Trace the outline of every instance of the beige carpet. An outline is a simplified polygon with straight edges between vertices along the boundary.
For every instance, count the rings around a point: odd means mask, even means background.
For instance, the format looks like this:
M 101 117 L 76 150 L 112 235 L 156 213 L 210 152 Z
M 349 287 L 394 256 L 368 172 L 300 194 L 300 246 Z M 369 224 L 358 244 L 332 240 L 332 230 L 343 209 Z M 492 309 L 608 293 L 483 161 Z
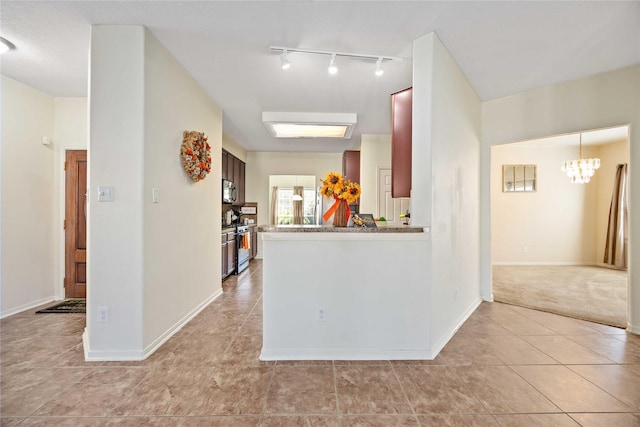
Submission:
M 627 288 L 627 272 L 592 266 L 493 266 L 493 293 L 495 301 L 527 307 L 623 328 L 627 326 L 628 293 Z

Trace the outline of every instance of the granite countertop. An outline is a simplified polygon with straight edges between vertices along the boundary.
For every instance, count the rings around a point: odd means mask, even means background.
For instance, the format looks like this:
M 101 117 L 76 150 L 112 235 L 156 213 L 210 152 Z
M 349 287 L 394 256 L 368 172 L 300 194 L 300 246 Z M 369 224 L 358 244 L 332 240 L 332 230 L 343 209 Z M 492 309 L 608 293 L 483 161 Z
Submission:
M 429 230 L 428 228 L 422 227 L 407 226 L 393 227 L 389 227 L 385 226 L 376 228 L 354 227 L 335 227 L 332 225 L 281 225 L 277 226 L 271 225 L 261 225 L 257 227 L 259 232 L 275 232 L 279 233 L 284 232 L 320 232 L 343 233 L 421 233 Z
M 231 226 L 224 226 L 223 225 L 222 230 L 223 235 L 224 233 L 235 232 L 235 227 Z

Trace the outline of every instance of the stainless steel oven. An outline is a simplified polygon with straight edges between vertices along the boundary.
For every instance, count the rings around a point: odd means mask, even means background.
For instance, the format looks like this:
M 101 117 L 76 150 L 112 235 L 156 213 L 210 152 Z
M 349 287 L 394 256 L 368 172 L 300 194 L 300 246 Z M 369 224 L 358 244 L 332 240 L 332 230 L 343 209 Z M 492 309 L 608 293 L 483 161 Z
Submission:
M 250 252 L 251 238 L 250 232 L 248 226 L 240 225 L 236 225 L 236 269 L 235 274 L 238 274 L 248 267 L 249 263 Z

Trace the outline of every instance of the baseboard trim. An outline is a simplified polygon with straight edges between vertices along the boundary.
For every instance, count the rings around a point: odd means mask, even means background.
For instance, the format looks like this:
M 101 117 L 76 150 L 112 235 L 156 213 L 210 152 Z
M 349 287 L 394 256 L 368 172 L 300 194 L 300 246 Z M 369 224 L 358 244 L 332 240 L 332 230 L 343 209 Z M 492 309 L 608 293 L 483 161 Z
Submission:
M 220 288 L 210 296 L 180 320 L 172 327 L 163 334 L 157 338 L 144 349 L 144 357 L 145 359 L 155 352 L 156 350 L 196 316 L 205 308 L 221 295 L 222 295 L 222 288 Z
M 96 350 L 91 350 L 89 346 L 88 333 L 86 327 L 83 336 L 83 342 L 85 361 L 139 361 L 144 360 L 151 355 L 205 308 L 219 297 L 222 293 L 222 288 L 220 288 L 192 310 L 142 350 L 106 350 L 102 351 Z
M 398 350 L 390 349 L 386 350 L 380 349 L 346 349 L 342 348 L 336 349 L 295 349 L 297 348 L 272 350 L 262 348 L 259 360 L 266 361 L 293 360 L 432 360 L 434 357 L 428 349 L 402 350 Z
M 82 337 L 85 361 L 89 362 L 110 361 L 140 361 L 145 359 L 143 351 L 133 350 L 108 350 L 98 351 L 90 349 L 87 328 L 85 328 Z
M 454 324 L 455 325 L 446 335 L 441 338 L 435 343 L 431 345 L 431 352 L 434 358 L 439 354 L 446 345 L 453 337 L 461 327 L 475 311 L 483 301 L 480 297 L 472 303 L 458 319 Z
M 0 319 L 29 310 L 44 304 L 51 302 L 58 301 L 54 296 L 49 296 L 44 298 L 24 304 L 7 310 L 2 311 L 0 315 Z
M 640 326 L 636 326 L 629 324 L 626 330 L 631 333 L 636 335 L 640 335 Z
M 492 262 L 491 266 L 600 266 L 594 263 L 582 262 Z

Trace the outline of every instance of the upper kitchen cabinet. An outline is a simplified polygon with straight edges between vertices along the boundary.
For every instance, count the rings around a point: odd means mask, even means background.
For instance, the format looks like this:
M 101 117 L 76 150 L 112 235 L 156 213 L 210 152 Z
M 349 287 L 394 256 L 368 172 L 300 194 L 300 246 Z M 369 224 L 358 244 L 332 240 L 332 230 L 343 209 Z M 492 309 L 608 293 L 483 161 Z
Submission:
M 391 137 L 392 147 L 392 157 L 391 155 L 392 168 L 391 172 L 392 178 L 392 198 L 406 197 L 410 197 L 411 185 L 412 151 L 412 88 L 408 88 L 391 95 L 392 113 L 392 133 Z
M 237 191 L 237 195 L 235 205 L 243 205 L 245 201 L 245 174 L 246 164 L 232 154 L 223 149 L 222 152 L 222 168 L 221 172 L 222 178 L 234 183 Z
M 344 178 L 356 183 L 360 184 L 360 151 L 347 150 L 349 151 L 344 151 L 343 156 L 342 171 Z
M 230 153 L 228 153 L 227 158 L 227 180 L 234 182 L 234 168 L 236 157 L 234 156 Z
M 240 161 L 234 166 L 234 178 L 238 191 L 238 195 L 237 199 L 236 204 L 242 206 L 245 202 L 245 168 L 246 166 L 244 162 Z M 238 167 L 236 172 L 236 166 Z
M 229 155 L 227 151 L 223 150 L 222 149 L 221 162 L 221 171 L 222 179 L 230 180 L 227 174 L 227 167 L 228 157 Z
M 342 171 L 344 178 L 356 183 L 360 184 L 360 151 L 348 150 L 343 152 L 343 160 Z M 359 205 L 359 200 L 353 204 Z

